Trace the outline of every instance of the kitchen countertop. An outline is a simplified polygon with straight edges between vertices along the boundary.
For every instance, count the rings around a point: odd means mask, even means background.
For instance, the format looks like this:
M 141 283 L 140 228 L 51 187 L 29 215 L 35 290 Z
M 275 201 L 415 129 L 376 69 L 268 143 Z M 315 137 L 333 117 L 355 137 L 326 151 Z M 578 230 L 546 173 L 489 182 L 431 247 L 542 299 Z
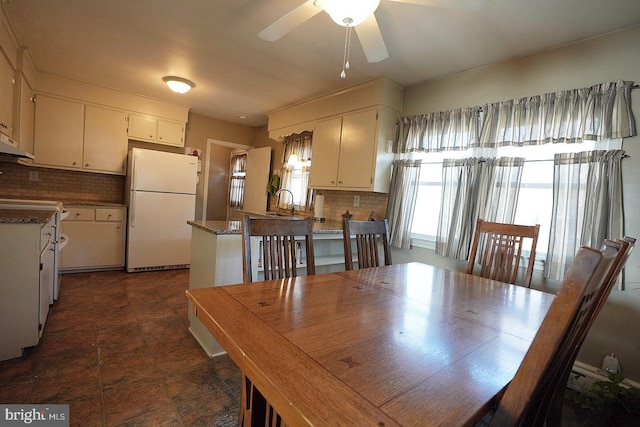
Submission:
M 241 221 L 216 221 L 194 220 L 192 221 L 187 221 L 188 224 L 209 233 L 219 235 L 224 235 L 241 234 Z M 338 222 L 329 221 L 325 222 L 313 222 L 313 230 L 314 234 L 331 234 L 342 233 L 342 225 Z
M 64 206 L 85 206 L 108 207 L 125 207 L 128 206 L 124 203 L 109 202 L 93 201 L 63 201 Z
M 55 211 L 49 210 L 39 210 L 17 209 L 4 209 L 0 208 L 0 224 L 45 224 L 55 215 Z
M 126 207 L 127 205 L 121 202 L 90 201 L 69 200 L 65 200 L 57 198 L 50 198 L 18 197 L 10 197 L 1 199 L 7 201 L 16 200 L 20 200 L 49 201 L 53 200 L 62 203 L 66 206 L 68 205 L 73 206 L 87 206 L 110 207 Z

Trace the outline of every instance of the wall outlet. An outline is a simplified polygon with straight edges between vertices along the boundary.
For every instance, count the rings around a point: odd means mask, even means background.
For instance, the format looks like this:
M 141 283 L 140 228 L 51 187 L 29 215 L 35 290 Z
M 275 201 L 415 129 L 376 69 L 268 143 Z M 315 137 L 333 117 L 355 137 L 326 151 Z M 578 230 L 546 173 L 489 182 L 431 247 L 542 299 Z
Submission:
M 29 181 L 39 181 L 38 171 L 29 171 Z
M 357 195 L 355 196 L 354 197 L 354 204 L 353 202 L 354 207 L 359 207 L 360 205 L 360 197 L 361 196 Z

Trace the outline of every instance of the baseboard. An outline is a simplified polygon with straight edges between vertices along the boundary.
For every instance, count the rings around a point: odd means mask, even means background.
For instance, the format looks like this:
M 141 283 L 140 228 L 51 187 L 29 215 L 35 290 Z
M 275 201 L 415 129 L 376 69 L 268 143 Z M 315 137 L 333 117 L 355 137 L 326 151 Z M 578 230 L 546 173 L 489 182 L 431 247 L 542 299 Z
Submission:
M 568 387 L 574 390 L 581 392 L 590 391 L 596 381 L 608 381 L 608 375 L 600 369 L 579 361 L 575 361 L 568 383 Z M 624 385 L 635 388 L 640 388 L 640 383 L 627 379 L 625 379 L 621 384 Z

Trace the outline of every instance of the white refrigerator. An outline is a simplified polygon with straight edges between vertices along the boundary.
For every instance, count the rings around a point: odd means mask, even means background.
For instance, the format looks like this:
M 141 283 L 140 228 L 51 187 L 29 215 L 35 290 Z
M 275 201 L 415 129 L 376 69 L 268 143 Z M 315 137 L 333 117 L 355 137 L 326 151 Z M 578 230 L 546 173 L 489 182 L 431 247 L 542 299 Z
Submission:
M 152 150 L 133 148 L 129 153 L 126 183 L 126 200 L 128 207 L 126 266 L 127 272 L 133 272 L 182 268 L 188 268 L 190 263 L 191 248 L 190 244 L 191 228 L 186 221 L 194 219 L 197 178 L 197 157 Z

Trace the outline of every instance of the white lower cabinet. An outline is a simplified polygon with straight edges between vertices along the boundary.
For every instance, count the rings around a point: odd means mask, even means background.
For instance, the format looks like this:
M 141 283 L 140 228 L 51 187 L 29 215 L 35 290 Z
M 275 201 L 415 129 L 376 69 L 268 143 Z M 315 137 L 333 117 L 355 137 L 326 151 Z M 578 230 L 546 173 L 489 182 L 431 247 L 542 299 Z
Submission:
M 24 348 L 37 345 L 42 334 L 47 318 L 52 287 L 54 254 L 51 241 L 52 231 L 52 220 L 45 224 L 39 223 L 16 223 L 0 224 L 0 239 L 3 243 L 0 247 L 0 322 L 0 360 L 20 357 Z
M 115 269 L 124 267 L 126 216 L 126 207 L 100 207 L 72 206 L 66 205 L 69 214 L 62 224 L 62 232 L 70 239 L 62 254 L 61 270 L 66 271 Z

